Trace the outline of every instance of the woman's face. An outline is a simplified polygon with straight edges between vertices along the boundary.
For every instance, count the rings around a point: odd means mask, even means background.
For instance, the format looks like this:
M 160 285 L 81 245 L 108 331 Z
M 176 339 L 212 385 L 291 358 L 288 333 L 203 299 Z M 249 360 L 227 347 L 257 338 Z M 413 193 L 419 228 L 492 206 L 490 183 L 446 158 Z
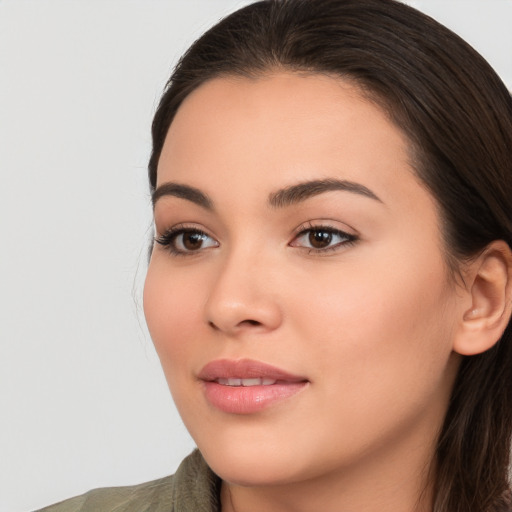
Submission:
M 445 264 L 435 202 L 410 169 L 407 139 L 374 104 L 364 99 L 354 87 L 336 78 L 282 73 L 254 79 L 219 77 L 201 86 L 183 102 L 169 130 L 159 163 L 155 209 L 156 238 L 143 295 L 147 322 L 173 396 L 185 424 L 211 467 L 225 480 L 240 484 L 257 485 L 295 482 L 330 474 L 377 470 L 386 460 L 408 470 L 429 456 L 445 411 L 458 362 L 451 349 L 460 297 Z

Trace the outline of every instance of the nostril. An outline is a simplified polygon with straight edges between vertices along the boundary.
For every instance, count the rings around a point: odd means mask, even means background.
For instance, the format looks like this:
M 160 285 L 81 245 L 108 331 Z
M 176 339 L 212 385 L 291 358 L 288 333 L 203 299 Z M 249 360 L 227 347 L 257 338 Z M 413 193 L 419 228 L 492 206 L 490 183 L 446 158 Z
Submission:
M 258 321 L 254 320 L 245 320 L 240 323 L 240 325 L 247 324 L 253 326 L 257 326 L 262 324 Z
M 230 332 L 234 333 L 239 331 L 243 331 L 248 328 L 260 327 L 265 324 L 261 322 L 256 320 L 250 319 L 246 319 L 248 320 L 243 320 L 237 323 L 226 325 L 221 324 L 217 325 L 214 321 L 208 321 L 208 326 L 214 331 Z
M 251 326 L 249 327 L 255 326 L 259 326 L 264 325 L 260 322 L 255 320 L 249 319 L 248 320 L 244 320 L 238 323 L 235 327 L 238 328 L 246 326 Z M 225 330 L 220 327 L 216 325 L 213 321 L 208 321 L 208 323 L 209 327 L 216 331 L 218 331 Z

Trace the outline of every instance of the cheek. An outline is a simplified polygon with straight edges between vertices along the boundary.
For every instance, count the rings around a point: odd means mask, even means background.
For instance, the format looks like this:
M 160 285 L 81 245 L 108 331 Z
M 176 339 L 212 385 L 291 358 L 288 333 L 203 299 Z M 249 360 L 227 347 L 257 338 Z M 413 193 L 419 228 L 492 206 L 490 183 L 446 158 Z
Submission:
M 312 373 L 315 400 L 311 403 L 307 421 L 315 424 L 321 438 L 330 439 L 330 448 L 334 455 L 338 449 L 349 455 L 352 446 L 356 447 L 371 440 L 387 439 L 410 429 L 412 425 L 425 424 L 433 431 L 438 427 L 437 423 L 444 413 L 454 376 L 451 365 L 451 342 L 453 322 L 450 310 L 452 306 L 443 265 L 427 274 L 419 272 L 402 262 L 393 269 L 386 265 L 369 273 L 345 272 L 341 275 L 331 275 L 329 279 L 319 276 L 315 281 L 303 286 L 305 296 L 316 297 L 305 304 L 304 296 L 293 301 L 296 330 L 302 342 L 303 357 Z M 340 431 L 345 434 L 338 441 Z
M 441 379 L 451 352 L 451 340 L 453 335 L 454 317 L 452 295 L 447 283 L 445 266 L 441 259 L 423 263 L 419 257 L 409 259 L 414 265 L 407 263 L 407 258 L 395 259 L 394 265 L 384 260 L 378 265 L 373 264 L 371 272 L 359 272 L 355 269 L 345 268 L 342 275 L 321 276 L 309 285 L 307 296 L 315 297 L 315 301 L 308 301 L 306 312 L 303 296 L 295 301 L 296 312 L 294 316 L 301 322 L 297 331 L 305 333 L 305 339 L 315 340 L 314 344 L 319 374 L 333 375 L 345 389 L 356 389 L 355 383 L 366 386 L 369 393 L 377 386 L 412 385 L 436 385 L 431 379 Z
M 179 279 L 179 275 L 174 276 L 158 261 L 150 263 L 144 287 L 144 311 L 147 324 L 154 344 L 160 358 L 167 377 L 170 375 L 169 368 L 171 364 L 181 368 L 180 362 L 187 357 L 187 352 L 190 348 L 188 341 L 197 336 L 198 328 L 200 324 L 202 299 L 201 294 L 200 280 L 188 280 Z

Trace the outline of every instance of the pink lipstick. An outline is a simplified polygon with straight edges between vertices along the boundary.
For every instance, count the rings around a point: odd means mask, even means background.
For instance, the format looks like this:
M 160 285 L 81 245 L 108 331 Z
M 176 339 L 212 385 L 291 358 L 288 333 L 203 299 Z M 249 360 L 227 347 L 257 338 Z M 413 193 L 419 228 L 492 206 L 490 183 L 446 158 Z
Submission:
M 223 412 L 235 414 L 251 414 L 261 411 L 274 404 L 294 395 L 306 387 L 308 380 L 303 377 L 291 374 L 279 368 L 257 361 L 245 359 L 241 360 L 231 360 L 223 359 L 213 361 L 204 366 L 197 377 L 204 382 L 205 396 L 209 403 Z

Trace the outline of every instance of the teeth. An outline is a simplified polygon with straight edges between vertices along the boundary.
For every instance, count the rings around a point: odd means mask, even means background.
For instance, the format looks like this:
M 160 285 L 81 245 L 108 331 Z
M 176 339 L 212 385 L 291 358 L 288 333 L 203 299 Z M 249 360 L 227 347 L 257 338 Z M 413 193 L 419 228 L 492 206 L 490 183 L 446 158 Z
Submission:
M 276 380 L 268 378 L 249 378 L 245 379 L 233 378 L 220 378 L 216 381 L 222 385 L 238 387 L 241 386 L 247 387 L 265 385 L 263 386 L 271 385 L 275 384 Z
M 256 386 L 261 385 L 262 381 L 261 379 L 257 378 L 253 378 L 249 379 L 244 379 L 239 381 L 241 381 L 241 385 L 245 387 L 248 386 Z

